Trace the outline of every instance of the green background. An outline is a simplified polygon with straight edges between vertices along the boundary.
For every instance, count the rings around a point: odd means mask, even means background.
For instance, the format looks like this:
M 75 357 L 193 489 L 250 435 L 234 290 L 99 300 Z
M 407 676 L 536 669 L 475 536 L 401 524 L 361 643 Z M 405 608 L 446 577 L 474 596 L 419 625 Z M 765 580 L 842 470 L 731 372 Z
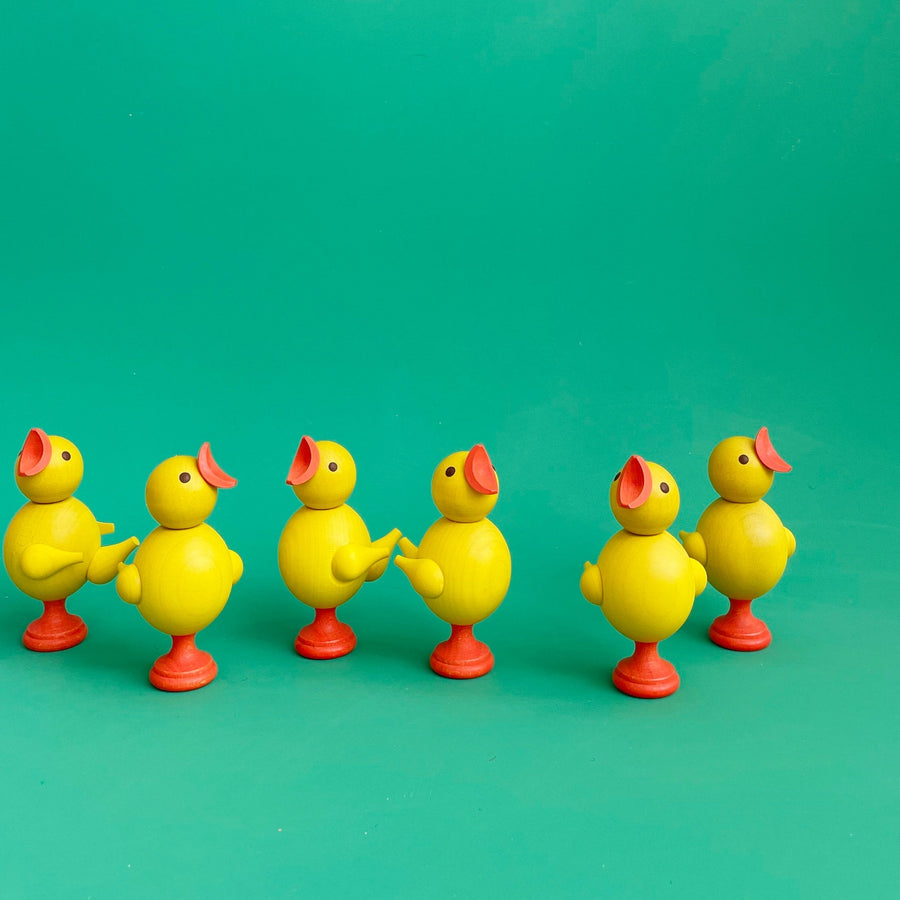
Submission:
M 816 0 L 390 2 L 46 3 L 6 4 L 0 22 L 2 451 L 10 468 L 0 492 L 7 519 L 22 504 L 11 466 L 30 426 L 71 437 L 87 461 L 79 496 L 123 538 L 154 527 L 142 501 L 146 475 L 166 456 L 195 452 L 205 439 L 239 487 L 221 493 L 210 522 L 245 559 L 246 573 L 221 616 L 198 639 L 218 660 L 220 677 L 203 691 L 174 696 L 151 689 L 146 672 L 168 643 L 108 586 L 86 586 L 68 604 L 89 623 L 88 640 L 63 654 L 28 653 L 19 637 L 40 606 L 0 578 L 1 887 L 4 897 L 229 896 L 892 896 L 898 879 L 897 414 L 900 19 L 896 2 Z M 720 439 L 766 426 L 794 472 L 779 477 L 767 498 L 799 540 L 783 582 L 754 605 L 775 636 L 761 654 L 729 654 L 708 642 L 705 628 L 726 602 L 709 587 L 663 652 L 681 671 L 680 692 L 657 702 L 627 699 L 610 685 L 610 670 L 631 647 L 578 592 L 579 572 L 617 528 L 607 505 L 608 480 L 632 451 L 669 467 L 682 489 L 678 528 L 691 528 L 711 498 L 705 458 Z M 436 515 L 428 493 L 432 469 L 445 454 L 483 441 L 501 474 L 501 497 L 492 516 L 512 547 L 513 579 L 505 604 L 476 630 L 498 659 L 489 677 L 457 683 L 432 675 L 426 658 L 446 632 L 394 566 L 342 609 L 360 640 L 352 656 L 323 664 L 298 658 L 291 641 L 311 615 L 280 582 L 277 537 L 298 502 L 283 482 L 301 434 L 341 441 L 356 458 L 360 480 L 351 502 L 378 535 L 397 525 L 416 542 Z

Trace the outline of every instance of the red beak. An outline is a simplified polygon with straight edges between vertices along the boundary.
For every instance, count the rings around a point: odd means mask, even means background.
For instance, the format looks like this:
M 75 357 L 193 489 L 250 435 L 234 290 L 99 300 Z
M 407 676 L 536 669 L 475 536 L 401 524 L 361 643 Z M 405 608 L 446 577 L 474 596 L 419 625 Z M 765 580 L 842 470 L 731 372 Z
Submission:
M 464 471 L 467 482 L 477 492 L 488 495 L 499 493 L 499 484 L 497 476 L 485 447 L 481 444 L 476 444 L 468 453 L 465 462 Z
M 770 439 L 767 427 L 763 426 L 759 431 L 755 440 L 755 448 L 757 455 L 762 463 L 768 468 L 774 471 L 783 473 L 790 472 L 792 468 L 776 451 Z
M 209 443 L 205 442 L 201 447 L 197 458 L 198 468 L 203 479 L 210 485 L 219 488 L 231 488 L 237 484 L 237 480 L 226 474 L 218 465 L 212 456 Z
M 20 476 L 28 477 L 39 473 L 49 464 L 52 453 L 52 447 L 48 436 L 41 428 L 32 428 L 26 438 L 19 457 L 17 471 Z
M 649 467 L 643 458 L 638 455 L 632 455 L 628 460 L 623 468 L 619 481 L 617 495 L 619 505 L 625 508 L 632 509 L 639 507 L 648 499 L 652 488 L 652 482 Z
M 310 480 L 315 474 L 319 465 L 320 456 L 318 447 L 314 440 L 308 436 L 303 435 L 286 479 L 286 483 L 293 486 L 302 484 Z

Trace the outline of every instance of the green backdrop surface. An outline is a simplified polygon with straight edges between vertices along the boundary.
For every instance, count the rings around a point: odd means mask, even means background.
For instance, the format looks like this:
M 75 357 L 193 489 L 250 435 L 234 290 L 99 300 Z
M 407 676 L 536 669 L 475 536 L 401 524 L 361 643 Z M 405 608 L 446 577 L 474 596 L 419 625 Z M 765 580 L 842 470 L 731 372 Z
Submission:
M 220 664 L 214 684 L 184 696 L 155 692 L 146 672 L 168 643 L 108 586 L 86 586 L 68 604 L 89 623 L 88 640 L 63 654 L 30 654 L 19 638 L 40 607 L 0 576 L 0 822 L 0 893 L 9 896 L 894 896 L 898 865 L 897 456 L 900 15 L 896 2 L 575 2 L 264 2 L 37 3 L 4 8 L 0 31 L 1 452 L 9 467 L 0 495 L 7 521 L 22 502 L 11 466 L 30 426 L 71 437 L 87 461 L 79 496 L 123 538 L 154 527 L 142 501 L 145 478 L 160 460 L 210 442 L 218 462 L 239 480 L 208 520 L 244 558 L 246 570 L 223 614 L 198 639 Z M 709 587 L 663 652 L 681 671 L 682 689 L 665 701 L 633 701 L 611 687 L 610 671 L 631 647 L 578 592 L 578 575 L 616 529 L 607 501 L 608 480 L 633 451 L 670 468 L 682 489 L 677 528 L 691 528 L 711 498 L 705 459 L 718 440 L 766 426 L 794 472 L 778 477 L 767 499 L 797 536 L 799 548 L 778 588 L 754 605 L 775 636 L 761 654 L 731 654 L 709 643 L 705 629 L 726 602 Z M 501 496 L 492 517 L 511 545 L 514 576 L 505 604 L 477 629 L 498 660 L 490 676 L 466 683 L 438 679 L 426 659 L 445 632 L 394 566 L 341 610 L 360 641 L 349 658 L 316 664 L 294 654 L 292 638 L 311 615 L 282 584 L 275 559 L 279 533 L 298 502 L 283 481 L 301 434 L 341 441 L 354 454 L 360 478 L 351 502 L 378 535 L 397 525 L 416 542 L 435 516 L 429 477 L 443 455 L 483 441 L 501 474 Z

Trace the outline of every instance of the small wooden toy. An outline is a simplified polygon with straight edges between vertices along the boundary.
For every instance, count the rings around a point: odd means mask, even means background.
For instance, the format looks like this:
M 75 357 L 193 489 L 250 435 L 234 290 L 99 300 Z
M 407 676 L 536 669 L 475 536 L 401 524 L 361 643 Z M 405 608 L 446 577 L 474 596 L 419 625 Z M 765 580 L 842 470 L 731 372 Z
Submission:
M 119 596 L 125 601 L 136 605 L 143 618 L 155 628 L 172 637 L 172 650 L 157 659 L 149 674 L 150 681 L 157 689 L 173 692 L 202 688 L 216 677 L 217 666 L 212 656 L 195 646 L 195 634 L 213 621 L 225 606 L 233 586 L 243 574 L 243 561 L 205 521 L 216 505 L 218 488 L 231 488 L 238 483 L 218 466 L 212 456 L 208 443 L 203 443 L 197 457 L 175 456 L 159 464 L 149 476 L 145 493 L 147 508 L 160 525 L 147 536 L 130 565 L 120 565 L 116 586 Z
M 114 525 L 97 521 L 87 506 L 73 496 L 83 477 L 83 458 L 73 443 L 59 436 L 49 436 L 40 428 L 31 428 L 16 461 L 15 476 L 17 486 L 29 500 L 14 516 L 6 531 L 3 547 L 4 561 L 11 580 L 22 592 L 44 603 L 44 613 L 29 625 L 23 636 L 24 647 L 37 651 L 55 651 L 70 648 L 84 640 L 88 630 L 82 619 L 66 610 L 66 599 L 88 581 L 98 584 L 110 582 L 115 576 L 117 567 L 139 543 L 135 536 L 114 545 L 101 546 L 101 536 L 114 532 Z
M 710 639 L 718 645 L 731 650 L 752 651 L 763 649 L 771 643 L 771 634 L 767 626 L 750 611 L 751 602 L 771 590 L 779 581 L 796 546 L 796 539 L 762 498 L 772 486 L 775 472 L 789 472 L 791 468 L 774 449 L 767 428 L 763 426 L 754 439 L 738 436 L 725 439 L 714 448 L 708 463 L 708 472 L 713 488 L 720 496 L 709 505 L 700 518 L 695 533 L 680 532 L 680 537 L 689 555 L 706 567 L 710 584 L 729 599 L 730 611 L 714 620 L 709 630 Z
M 680 678 L 673 665 L 659 656 L 658 643 L 675 633 L 687 619 L 695 598 L 706 586 L 706 574 L 698 562 L 690 558 L 674 537 L 666 530 L 676 518 L 681 498 L 676 482 L 667 469 L 633 454 L 611 483 L 609 498 L 612 511 L 622 528 L 603 547 L 596 564 L 585 563 L 580 583 L 581 591 L 588 601 L 600 606 L 608 621 L 621 633 L 635 642 L 635 654 L 619 662 L 613 673 L 612 681 L 622 693 L 641 698 L 656 698 L 670 695 L 679 688 Z
M 431 484 L 432 497 L 442 516 L 426 532 L 418 548 L 406 538 L 400 538 L 402 554 L 395 557 L 395 564 L 401 568 L 432 611 L 451 626 L 451 637 L 437 645 L 430 657 L 431 668 L 439 675 L 459 679 L 478 677 L 490 672 L 495 660 L 488 646 L 474 637 L 473 626 L 494 612 L 506 595 L 511 580 L 511 559 L 508 547 L 499 529 L 486 518 L 497 501 L 499 489 L 498 477 L 484 446 L 478 443 L 469 451 L 456 452 L 445 458 L 435 470 Z
M 278 563 L 283 580 L 295 597 L 315 610 L 314 621 L 301 629 L 295 640 L 296 653 L 310 659 L 333 659 L 350 653 L 356 645 L 356 637 L 350 626 L 338 620 L 335 609 L 353 597 L 365 581 L 373 581 L 383 574 L 400 534 L 397 528 L 373 542 L 362 518 L 346 501 L 351 495 L 356 483 L 356 468 L 353 458 L 345 448 L 332 441 L 316 441 L 305 435 L 301 440 L 286 480 L 303 505 L 286 523 L 279 542 Z

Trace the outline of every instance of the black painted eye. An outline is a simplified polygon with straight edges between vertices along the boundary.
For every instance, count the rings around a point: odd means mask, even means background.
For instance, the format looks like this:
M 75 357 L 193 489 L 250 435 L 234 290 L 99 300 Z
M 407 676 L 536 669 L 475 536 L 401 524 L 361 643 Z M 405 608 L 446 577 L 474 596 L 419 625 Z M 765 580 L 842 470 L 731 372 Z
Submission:
M 191 475 L 187 472 L 183 472 L 179 475 L 179 479 L 181 483 L 188 483 L 191 479 Z
M 741 454 L 738 459 L 739 463 L 742 465 L 747 465 L 749 462 L 749 457 L 745 454 Z
M 667 482 L 661 482 L 660 485 L 660 491 L 665 494 L 669 493 L 670 488 Z
M 62 459 L 66 461 L 70 460 L 71 459 L 71 455 L 69 451 L 63 451 L 61 454 Z
M 614 476 L 613 480 L 614 482 L 618 480 L 619 479 L 621 475 L 621 471 Z
M 445 470 L 445 474 L 448 478 L 449 477 L 453 476 L 455 474 L 456 470 L 454 466 L 450 466 Z
M 328 469 L 332 472 L 336 472 L 338 468 L 338 464 L 333 461 L 328 464 Z

